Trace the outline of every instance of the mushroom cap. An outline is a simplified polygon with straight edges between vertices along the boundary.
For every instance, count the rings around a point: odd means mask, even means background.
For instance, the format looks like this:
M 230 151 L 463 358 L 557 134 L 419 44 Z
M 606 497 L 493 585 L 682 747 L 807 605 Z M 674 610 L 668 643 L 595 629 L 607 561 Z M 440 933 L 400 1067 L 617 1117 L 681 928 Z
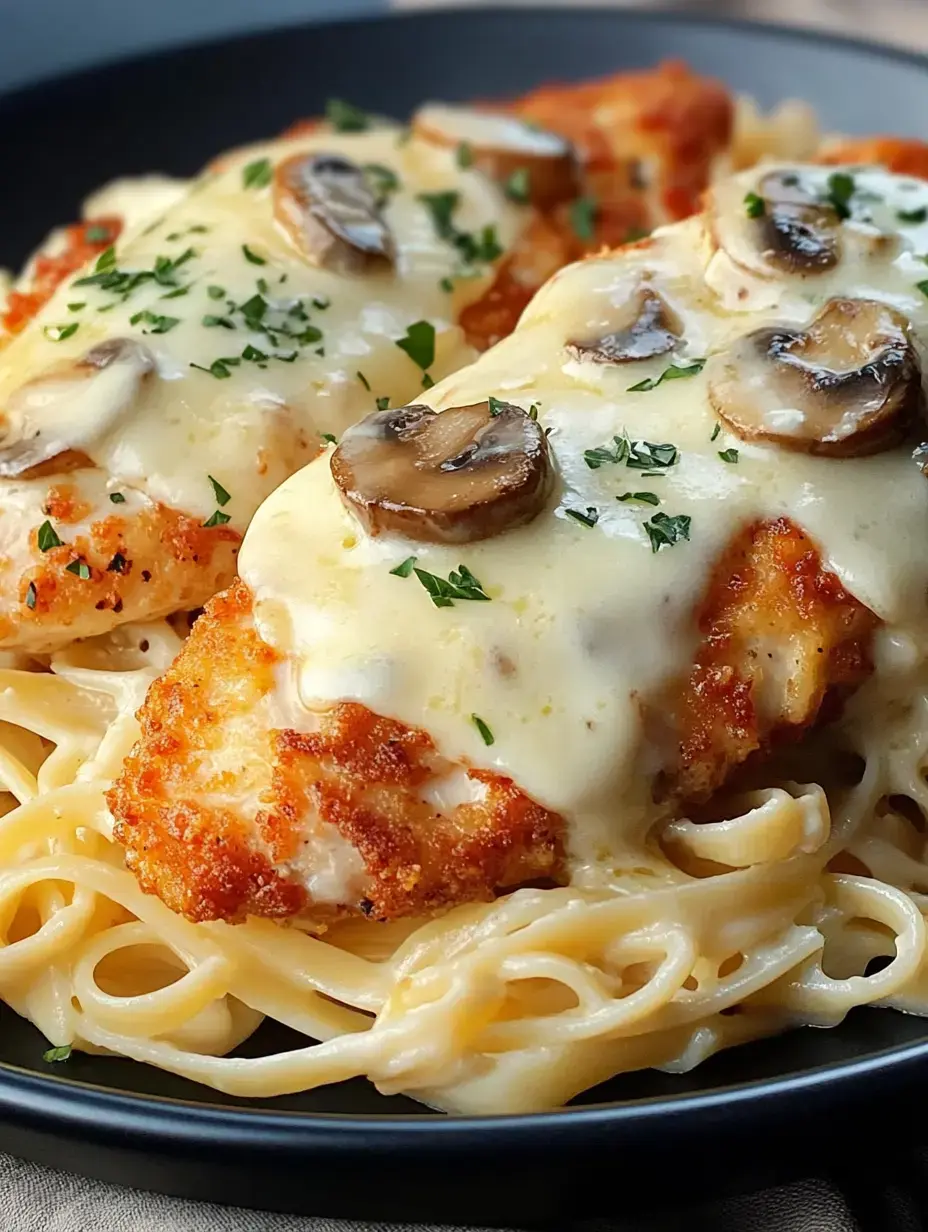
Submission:
M 278 165 L 275 172 L 273 191 L 275 216 L 297 245 L 315 265 L 342 273 L 368 272 L 379 265 L 390 266 L 395 258 L 395 244 L 389 228 L 381 213 L 381 203 L 361 167 L 339 153 L 297 154 Z
M 627 308 L 627 321 L 617 329 L 595 340 L 568 342 L 567 349 L 576 359 L 586 358 L 602 364 L 617 364 L 650 358 L 673 351 L 682 338 L 683 330 L 681 323 L 659 294 L 649 286 L 641 286 L 632 297 Z
M 474 167 L 504 185 L 517 173 L 525 172 L 528 200 L 542 209 L 549 209 L 576 196 L 579 191 L 579 170 L 577 157 L 571 144 L 558 134 L 531 126 L 513 115 L 439 103 L 428 103 L 419 108 L 413 119 L 413 131 L 422 139 L 444 147 L 467 146 Z
M 542 510 L 553 487 L 554 467 L 543 430 L 520 407 L 495 400 L 487 402 L 451 408 L 439 413 L 421 404 L 373 413 L 347 431 L 331 458 L 331 470 L 344 502 L 371 535 L 393 531 L 424 542 L 459 544 L 488 538 L 529 522 Z
M 744 182 L 740 179 L 728 179 L 715 186 L 710 195 L 709 224 L 716 243 L 737 264 L 751 271 L 769 276 L 784 274 L 815 275 L 836 267 L 841 255 L 840 228 L 841 220 L 834 206 L 820 197 L 799 172 L 789 169 L 776 169 L 766 173 L 757 182 L 754 191 L 763 203 L 763 211 L 756 215 L 749 214 L 745 201 Z
M 858 299 L 832 299 L 805 330 L 788 327 L 766 327 L 737 339 L 727 350 L 710 358 L 707 368 L 710 401 L 718 414 L 743 440 L 769 440 L 791 450 L 836 457 L 866 456 L 890 448 L 905 438 L 922 408 L 923 398 L 919 364 L 904 315 L 877 301 Z
M 83 457 L 83 465 L 92 465 L 83 452 L 91 443 L 104 437 L 134 405 L 144 379 L 154 369 L 154 357 L 145 345 L 133 338 L 112 338 L 90 349 L 81 359 L 57 365 L 19 388 L 0 413 L 0 477 L 8 478 L 32 474 L 55 459 L 63 459 L 61 469 L 75 469 L 76 459 Z

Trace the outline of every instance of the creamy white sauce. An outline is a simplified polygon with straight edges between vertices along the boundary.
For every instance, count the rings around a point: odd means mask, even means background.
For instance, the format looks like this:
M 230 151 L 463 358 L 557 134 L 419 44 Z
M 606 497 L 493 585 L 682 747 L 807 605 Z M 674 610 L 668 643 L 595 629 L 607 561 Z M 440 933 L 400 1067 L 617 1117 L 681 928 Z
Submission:
M 751 296 L 756 278 L 712 255 L 698 219 L 662 230 L 651 247 L 587 261 L 556 274 L 530 305 L 514 335 L 419 399 L 441 409 L 501 396 L 526 408 L 537 403 L 561 476 L 550 505 L 529 527 L 454 549 L 387 537 L 368 538 L 339 499 L 325 455 L 288 480 L 262 506 L 244 542 L 240 573 L 256 594 L 260 633 L 289 657 L 291 668 L 279 678 L 291 716 L 348 698 L 430 732 L 443 756 L 504 772 L 541 803 L 563 813 L 571 827 L 576 881 L 593 861 L 620 854 L 653 816 L 649 779 L 660 763 L 660 751 L 646 744 L 636 700 L 688 669 L 697 639 L 693 616 L 714 563 L 739 527 L 785 514 L 807 532 L 846 587 L 880 616 L 895 647 L 926 645 L 928 482 L 904 447 L 868 458 L 837 460 L 790 453 L 774 445 L 744 442 L 716 424 L 703 374 L 662 383 L 648 392 L 631 393 L 628 386 L 719 350 L 744 333 L 774 322 L 805 326 L 833 294 L 878 298 L 903 310 L 922 339 L 928 337 L 928 299 L 915 285 L 928 270 L 917 257 L 928 250 L 928 226 L 900 226 L 894 209 L 928 206 L 928 185 L 905 186 L 895 176 L 858 172 L 857 185 L 886 197 L 886 209 L 871 205 L 876 223 L 898 236 L 866 260 L 856 254 L 832 274 L 764 280 L 762 297 Z M 611 366 L 569 358 L 566 342 L 595 338 L 626 320 L 629 294 L 644 281 L 657 290 L 683 322 L 685 341 L 675 355 Z M 626 432 L 632 439 L 677 445 L 680 460 L 653 479 L 621 464 L 589 469 L 582 454 Z M 477 576 L 492 600 L 435 608 L 416 577 L 398 578 L 389 571 L 413 553 L 420 567 L 445 577 L 462 562 Z M 691 517 L 691 539 L 653 553 L 643 524 L 657 512 Z M 617 501 L 628 491 L 655 491 L 660 508 Z M 575 522 L 565 511 L 593 507 L 600 517 L 593 528 Z M 475 713 L 490 727 L 496 742 L 487 748 L 473 720 Z M 738 178 L 739 200 L 756 180 L 757 172 Z M 738 463 L 728 465 L 718 454 L 737 448 Z
M 91 202 L 93 210 L 130 211 L 128 236 L 116 244 L 116 268 L 123 271 L 154 270 L 160 257 L 174 260 L 193 250 L 167 282 L 145 280 L 126 296 L 70 278 L 29 326 L 0 352 L 0 410 L 24 384 L 111 338 L 137 337 L 154 352 L 158 379 L 148 379 L 131 413 L 114 427 L 85 400 L 74 411 L 86 419 L 82 447 L 114 482 L 196 516 L 208 517 L 217 508 L 209 473 L 232 494 L 224 513 L 242 531 L 264 496 L 315 453 L 321 433 L 335 434 L 374 408 L 378 397 L 399 405 L 422 391 L 423 371 L 397 344 L 412 323 L 425 319 L 434 324 L 436 356 L 428 375 L 436 380 L 474 356 L 456 322 L 462 309 L 482 295 L 494 277 L 494 265 L 481 265 L 476 277 L 456 278 L 461 254 L 442 236 L 420 194 L 453 191 L 460 195 L 453 226 L 472 233 L 492 224 L 503 251 L 509 250 L 530 215 L 481 174 L 456 167 L 454 153 L 415 138 L 402 142 L 399 128 L 381 128 L 357 134 L 319 132 L 235 151 L 182 191 L 176 183 L 117 183 Z M 244 186 L 243 168 L 264 157 L 273 163 L 310 150 L 339 152 L 360 164 L 375 163 L 390 169 L 399 181 L 383 210 L 396 242 L 396 269 L 345 277 L 313 266 L 274 217 L 272 186 Z M 238 307 L 257 294 L 268 303 L 263 321 L 282 324 L 295 332 L 317 328 L 322 337 L 303 343 L 250 328 Z M 295 356 L 292 362 L 241 358 L 248 346 L 268 356 Z M 200 370 L 231 356 L 225 378 Z M 85 471 L 70 478 L 82 490 Z M 203 323 L 208 316 L 232 325 Z M 453 279 L 451 293 L 441 283 Z

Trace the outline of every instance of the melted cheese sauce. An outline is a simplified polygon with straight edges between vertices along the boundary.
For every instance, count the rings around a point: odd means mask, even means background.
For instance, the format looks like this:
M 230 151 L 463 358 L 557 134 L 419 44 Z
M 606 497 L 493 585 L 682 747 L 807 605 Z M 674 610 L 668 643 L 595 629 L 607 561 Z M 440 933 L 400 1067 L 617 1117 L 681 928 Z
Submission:
M 928 338 L 928 298 L 916 285 L 927 273 L 928 225 L 901 225 L 895 211 L 928 208 L 928 187 L 871 171 L 854 173 L 874 221 L 850 221 L 841 227 L 848 251 L 834 274 L 764 279 L 748 274 L 711 248 L 703 218 L 658 231 L 652 244 L 577 264 L 554 277 L 533 301 L 514 335 L 418 400 L 439 409 L 481 401 L 492 395 L 538 410 L 558 464 L 559 484 L 548 508 L 526 528 L 454 549 L 364 533 L 340 501 L 325 455 L 294 476 L 267 500 L 252 524 L 240 557 L 241 575 L 256 594 L 260 634 L 288 656 L 278 691 L 283 722 L 311 726 L 313 711 L 345 698 L 429 731 L 444 756 L 508 774 L 532 797 L 565 815 L 571 828 L 575 883 L 598 876 L 593 867 L 621 861 L 653 817 L 649 786 L 659 755 L 644 742 L 637 700 L 688 670 L 696 642 L 693 615 L 716 559 L 739 528 L 757 519 L 787 515 L 807 531 L 846 587 L 885 621 L 886 661 L 895 645 L 928 645 L 927 482 L 906 446 L 868 458 L 837 460 L 786 452 L 772 444 L 744 442 L 717 424 L 702 373 L 633 393 L 628 387 L 724 349 L 736 337 L 775 321 L 805 326 L 836 293 L 880 299 L 904 311 L 921 340 Z M 627 321 L 627 301 L 642 281 L 655 288 L 683 323 L 683 342 L 673 355 L 611 366 L 572 358 L 565 343 L 597 338 Z M 435 608 L 415 575 L 403 579 L 389 571 L 413 553 L 420 567 L 443 577 L 463 563 L 480 581 L 491 600 Z M 622 436 L 677 446 L 679 460 L 652 478 L 623 464 L 585 465 L 584 453 Z M 644 524 L 657 513 L 690 517 L 690 538 L 654 553 Z M 616 499 L 639 490 L 658 494 L 659 508 Z M 568 510 L 599 514 L 594 527 L 574 520 Z M 757 172 L 739 177 L 738 201 L 757 180 Z M 486 722 L 496 741 L 486 747 L 473 716 Z M 878 244 L 864 243 L 878 230 L 891 238 Z M 719 456 L 737 448 L 736 464 Z
M 162 272 L 162 280 L 147 278 L 125 294 L 71 280 L 60 288 L 39 316 L 0 353 L 0 408 L 28 381 L 81 358 L 89 349 L 111 338 L 135 337 L 151 348 L 157 366 L 129 415 L 114 426 L 82 400 L 81 448 L 108 474 L 110 485 L 206 518 L 217 507 L 208 472 L 232 493 L 226 509 L 234 527 L 243 531 L 258 504 L 283 478 L 315 453 L 321 433 L 338 434 L 386 396 L 399 405 L 422 390 L 424 372 L 397 344 L 414 321 L 428 320 L 435 326 L 435 360 L 428 373 L 435 381 L 474 356 L 456 322 L 461 309 L 481 296 L 493 278 L 493 265 L 479 265 L 476 276 L 458 277 L 460 253 L 436 232 L 435 219 L 418 194 L 454 191 L 460 195 L 452 222 L 459 231 L 478 232 L 492 224 L 502 250 L 509 250 L 529 215 L 479 172 L 458 169 L 452 152 L 414 138 L 403 143 L 400 129 L 383 128 L 355 134 L 321 132 L 235 151 L 181 192 L 176 182 L 118 183 L 92 202 L 95 210 L 131 207 L 127 241 L 116 244 L 116 270 Z M 264 157 L 275 163 L 314 150 L 341 153 L 359 164 L 378 164 L 398 177 L 383 212 L 397 244 L 396 269 L 349 278 L 312 266 L 274 217 L 272 186 L 244 186 L 243 168 Z M 271 337 L 239 308 L 257 295 L 267 301 L 261 323 L 280 327 Z M 48 480 L 11 482 L 11 500 L 27 499 L 33 487 L 39 505 Z M 216 360 L 228 360 L 216 376 L 209 370 Z M 81 490 L 87 473 L 76 472 L 73 480 Z M 142 225 L 160 207 L 164 214 Z

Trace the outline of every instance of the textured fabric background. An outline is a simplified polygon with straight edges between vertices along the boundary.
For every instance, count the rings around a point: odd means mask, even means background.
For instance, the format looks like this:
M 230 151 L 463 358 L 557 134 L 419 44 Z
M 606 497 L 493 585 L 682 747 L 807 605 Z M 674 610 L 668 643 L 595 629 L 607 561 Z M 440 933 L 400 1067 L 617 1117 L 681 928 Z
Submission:
M 266 27 L 323 13 L 346 15 L 388 7 L 386 0 L 223 0 L 222 4 L 192 0 L 160 0 L 153 6 L 134 0 L 0 0 L 0 85 L 150 47 L 205 37 L 210 33 Z M 0 1153 L 0 1232 L 386 1232 L 385 1226 L 281 1215 L 177 1200 L 90 1181 L 62 1172 L 50 1171 Z M 914 1232 L 925 1227 L 923 1204 L 903 1185 L 852 1199 L 846 1190 L 821 1180 L 809 1180 L 736 1200 L 642 1221 L 585 1223 L 557 1232 Z M 660 6 L 816 26 L 928 50 L 928 0 L 664 0 Z M 393 0 L 393 8 L 430 8 L 443 0 Z M 48 37 L 49 19 L 60 15 L 66 26 L 50 49 Z M 438 1229 L 394 1227 L 393 1232 L 442 1232 Z M 651 0 L 627 0 L 626 7 L 651 8 Z

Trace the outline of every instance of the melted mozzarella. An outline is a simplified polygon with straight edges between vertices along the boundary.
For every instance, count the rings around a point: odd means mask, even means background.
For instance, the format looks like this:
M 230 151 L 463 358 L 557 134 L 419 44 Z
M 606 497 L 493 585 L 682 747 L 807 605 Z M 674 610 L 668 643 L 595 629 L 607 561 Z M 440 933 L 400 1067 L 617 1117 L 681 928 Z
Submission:
M 161 271 L 161 281 L 148 277 L 125 295 L 74 279 L 61 286 L 39 316 L 0 353 L 0 408 L 27 382 L 78 359 L 107 338 L 140 337 L 154 354 L 158 378 L 148 380 L 130 416 L 115 427 L 86 399 L 73 410 L 82 417 L 81 447 L 110 477 L 113 487 L 128 488 L 193 515 L 209 517 L 217 503 L 207 474 L 215 476 L 233 495 L 226 509 L 234 527 L 243 530 L 260 502 L 280 481 L 315 453 L 321 433 L 336 434 L 374 408 L 377 397 L 399 405 L 422 390 L 423 371 L 397 344 L 411 324 L 425 318 L 436 328 L 435 360 L 428 373 L 436 380 L 474 356 L 456 322 L 461 310 L 482 295 L 494 276 L 493 265 L 478 266 L 475 276 L 459 277 L 461 254 L 440 234 L 421 194 L 455 191 L 460 197 L 452 220 L 458 231 L 477 232 L 492 225 L 503 251 L 511 247 L 528 215 L 482 174 L 457 168 L 454 153 L 414 138 L 403 143 L 400 129 L 382 128 L 356 134 L 321 132 L 235 151 L 181 192 L 173 182 L 117 183 L 92 202 L 93 210 L 130 210 L 129 236 L 115 247 L 119 271 Z M 396 268 L 362 276 L 344 276 L 312 266 L 275 220 L 271 186 L 244 186 L 243 170 L 263 157 L 273 163 L 310 150 L 339 152 L 356 162 L 388 168 L 399 180 L 383 211 L 397 243 Z M 262 323 L 280 328 L 264 333 L 239 307 L 257 295 L 266 301 Z M 165 271 L 165 260 L 183 258 L 174 272 Z M 74 481 L 82 491 L 87 473 L 75 472 Z
M 900 307 L 922 339 L 928 338 L 928 299 L 916 285 L 925 273 L 928 227 L 900 226 L 894 211 L 928 206 L 928 187 L 870 171 L 856 175 L 858 186 L 886 200 L 873 221 L 892 235 L 824 276 L 757 280 L 711 254 L 700 218 L 657 232 L 653 244 L 578 264 L 557 274 L 533 301 L 514 335 L 428 393 L 427 401 L 438 410 L 495 396 L 538 409 L 561 473 L 558 489 L 546 511 L 527 527 L 456 549 L 364 534 L 340 500 L 324 456 L 287 481 L 262 507 L 243 545 L 241 575 L 256 594 L 259 630 L 288 657 L 278 690 L 289 722 L 337 700 L 351 699 L 430 732 L 447 757 L 509 774 L 532 797 L 565 815 L 571 828 L 576 882 L 604 857 L 616 860 L 653 817 L 649 785 L 659 757 L 644 741 L 637 700 L 688 669 L 696 642 L 693 615 L 717 558 L 738 529 L 758 519 L 787 515 L 807 531 L 846 587 L 886 622 L 885 637 L 900 645 L 926 645 L 928 483 L 905 448 L 853 461 L 811 457 L 719 432 L 702 373 L 634 393 L 628 387 L 721 349 L 744 333 L 774 321 L 805 325 L 831 295 L 866 295 Z M 566 342 L 597 338 L 627 319 L 628 296 L 645 279 L 685 325 L 678 354 L 611 366 L 570 358 Z M 680 460 L 655 478 L 621 464 L 589 469 L 583 455 L 625 433 L 633 439 L 677 445 Z M 420 567 L 445 577 L 462 562 L 481 582 L 491 600 L 435 608 L 415 575 L 402 579 L 389 571 L 413 553 Z M 644 523 L 657 512 L 691 517 L 690 540 L 653 552 Z M 620 502 L 616 497 L 636 490 L 655 492 L 661 506 Z M 599 514 L 591 528 L 568 516 L 590 508 Z M 496 742 L 486 747 L 473 716 L 489 725 Z M 737 464 L 726 463 L 719 453 L 737 448 Z M 739 177 L 743 194 L 756 180 L 756 174 Z M 847 223 L 845 233 L 872 225 Z

